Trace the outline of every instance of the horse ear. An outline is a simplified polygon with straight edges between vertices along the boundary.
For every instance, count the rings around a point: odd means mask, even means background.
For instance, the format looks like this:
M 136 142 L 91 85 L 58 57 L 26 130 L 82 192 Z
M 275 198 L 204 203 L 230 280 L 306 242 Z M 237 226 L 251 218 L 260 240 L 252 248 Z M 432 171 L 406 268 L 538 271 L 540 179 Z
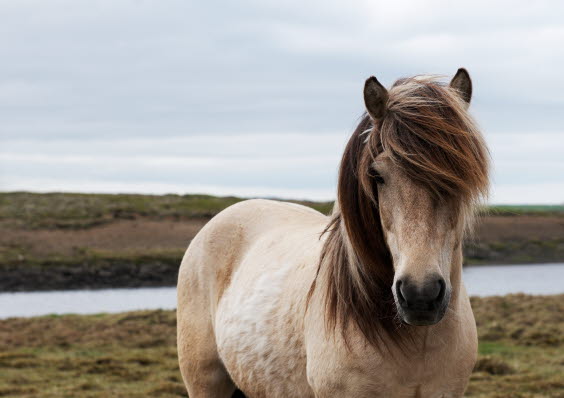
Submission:
M 383 117 L 387 109 L 388 93 L 385 87 L 381 85 L 379 81 L 373 76 L 372 76 L 366 80 L 364 88 L 364 100 L 367 111 L 371 118 L 375 120 L 379 119 Z
M 452 79 L 450 83 L 450 87 L 456 90 L 460 97 L 466 102 L 468 107 L 471 100 L 472 94 L 472 82 L 470 76 L 468 72 L 465 68 L 460 68 Z

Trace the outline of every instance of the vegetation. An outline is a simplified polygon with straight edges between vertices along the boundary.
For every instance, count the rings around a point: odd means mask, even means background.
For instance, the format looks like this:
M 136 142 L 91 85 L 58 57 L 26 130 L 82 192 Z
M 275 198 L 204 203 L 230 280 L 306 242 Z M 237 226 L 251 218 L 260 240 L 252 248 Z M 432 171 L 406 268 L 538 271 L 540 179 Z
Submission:
M 120 287 L 148 287 L 171 286 L 176 284 L 179 265 L 185 250 L 157 250 L 153 249 L 137 252 L 122 251 L 118 252 L 110 252 L 91 250 L 81 250 L 74 256 L 49 256 L 45 258 L 27 257 L 24 262 L 0 261 L 0 291 L 24 291 L 90 289 Z M 0 254 L 0 258 L 5 257 Z
M 479 359 L 471 379 L 466 395 L 470 397 L 494 397 L 498 398 L 521 397 L 564 397 L 564 295 L 545 296 L 509 295 L 502 297 L 472 298 L 472 304 L 479 332 Z
M 541 263 L 560 262 L 564 261 L 564 237 L 559 238 L 535 239 L 528 239 L 497 241 L 480 241 L 482 242 L 471 241 L 465 242 L 464 249 L 464 260 L 466 265 L 501 264 L 512 264 Z
M 178 368 L 175 339 L 175 311 L 143 311 L 109 315 L 105 314 L 84 316 L 70 315 L 0 320 L 0 397 L 32 396 L 51 397 L 173 397 L 186 396 Z M 473 298 L 472 303 L 476 317 L 480 337 L 479 358 L 466 395 L 470 397 L 522 397 L 564 397 L 564 295 L 540 297 L 520 295 L 511 295 L 505 297 Z
M 53 193 L 43 194 L 20 192 L 0 193 L 0 291 L 37 290 L 174 285 L 178 266 L 189 242 L 210 217 L 242 199 L 234 197 L 218 197 L 206 195 L 181 195 L 87 194 Z M 465 264 L 489 264 L 555 262 L 564 261 L 564 206 L 496 206 L 482 210 L 487 216 L 479 223 L 476 236 L 465 243 Z M 323 213 L 330 214 L 332 202 L 297 202 L 314 208 Z
M 483 210 L 483 214 L 508 216 L 523 215 L 547 215 L 564 216 L 564 205 L 495 205 Z
M 25 254 L 23 260 L 17 260 L 26 252 L 19 248 L 12 247 L 11 250 L 0 250 L 0 269 L 5 268 L 10 264 L 19 262 L 24 263 L 26 267 L 41 268 L 50 268 L 58 266 L 73 267 L 77 267 L 81 264 L 91 268 L 97 267 L 102 268 L 111 264 L 126 263 L 133 265 L 139 265 L 158 260 L 167 264 L 172 263 L 177 267 L 184 253 L 185 249 L 171 249 L 167 250 L 159 249 L 150 249 L 134 251 L 127 250 L 119 251 L 109 251 L 84 248 L 78 248 L 71 254 L 59 254 L 55 253 L 47 256 L 38 256 L 31 253 Z
M 22 290 L 174 285 L 180 260 L 189 241 L 209 217 L 242 198 L 201 195 L 148 195 L 36 194 L 19 192 L 0 194 L 0 290 Z M 146 311 L 121 314 L 81 316 L 76 315 L 0 320 L 0 396 L 85 397 L 171 397 L 186 396 L 178 369 L 175 345 L 175 314 L 171 311 Z M 564 397 L 564 295 L 544 297 L 513 296 L 472 299 L 480 336 L 479 359 L 467 392 L 468 397 Z M 560 219 L 564 214 L 564 206 L 495 206 L 482 212 L 497 216 L 531 216 L 533 221 L 521 223 L 523 231 L 515 231 L 515 219 L 499 217 L 483 229 L 483 238 L 466 242 L 466 258 L 472 264 L 515 262 L 561 261 L 564 256 L 564 241 Z M 299 202 L 328 214 L 333 203 Z
M 117 219 L 133 219 L 137 217 L 147 217 L 157 219 L 171 219 L 210 218 L 225 208 L 244 199 L 235 197 L 219 197 L 207 195 L 150 195 L 128 194 L 87 194 L 65 193 L 49 193 L 45 194 L 21 192 L 0 193 L 0 221 L 10 221 L 12 225 L 28 228 L 84 228 L 96 226 Z M 324 213 L 330 212 L 332 202 L 322 202 L 294 201 L 314 208 Z
M 132 219 L 138 217 L 147 217 L 157 219 L 183 219 L 203 217 L 210 218 L 225 208 L 244 199 L 235 197 L 219 197 L 207 195 L 158 195 L 49 193 L 45 194 L 22 192 L 0 193 L 0 221 L 8 221 L 17 226 L 28 228 L 85 228 L 99 225 L 117 219 Z M 509 215 L 549 215 L 564 216 L 564 205 L 513 205 L 509 206 L 495 206 L 483 209 L 482 214 Z M 332 202 L 292 201 L 309 206 L 325 214 L 331 213 Z

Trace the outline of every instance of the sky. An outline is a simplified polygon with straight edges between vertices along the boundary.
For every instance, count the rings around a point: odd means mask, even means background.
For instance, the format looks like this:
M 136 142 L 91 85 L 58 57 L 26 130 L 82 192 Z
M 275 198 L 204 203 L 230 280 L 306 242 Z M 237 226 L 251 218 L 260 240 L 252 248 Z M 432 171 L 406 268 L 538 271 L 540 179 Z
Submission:
M 474 95 L 470 109 L 482 129 L 492 155 L 493 166 L 491 203 L 564 203 L 564 2 L 558 1 L 343 1 L 231 1 L 35 0 L 0 0 L 0 191 L 38 191 L 169 193 L 199 193 L 323 200 L 334 198 L 338 165 L 345 144 L 363 111 L 362 87 L 366 78 L 373 74 L 388 87 L 398 78 L 419 74 L 437 74 L 449 79 L 461 65 L 469 70 L 474 84 Z

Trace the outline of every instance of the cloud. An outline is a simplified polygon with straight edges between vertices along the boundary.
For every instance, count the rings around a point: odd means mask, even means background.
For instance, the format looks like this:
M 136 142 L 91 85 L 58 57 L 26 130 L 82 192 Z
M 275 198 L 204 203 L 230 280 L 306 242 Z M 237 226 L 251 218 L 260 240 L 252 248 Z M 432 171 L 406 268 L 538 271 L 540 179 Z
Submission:
M 0 164 L 4 165 L 0 174 L 0 183 L 5 190 L 19 190 L 30 189 L 42 191 L 65 190 L 69 191 L 108 192 L 176 193 L 199 192 L 247 196 L 276 196 L 286 198 L 334 199 L 338 165 L 348 134 L 328 133 L 310 135 L 294 133 L 266 133 L 235 135 L 207 135 L 171 138 L 103 139 L 82 141 L 78 140 L 14 140 L 6 142 L 0 153 Z M 492 203 L 555 203 L 564 198 L 562 179 L 564 172 L 564 142 L 558 139 L 562 133 L 538 133 L 535 137 L 525 133 L 512 134 L 492 134 L 488 139 L 494 162 Z
M 527 197 L 531 200 L 561 202 L 564 198 L 557 186 L 564 185 L 560 154 L 564 148 L 564 81 L 561 77 L 564 55 L 561 44 L 564 40 L 563 3 L 556 1 L 469 2 L 457 4 L 445 1 L 311 1 L 255 1 L 221 2 L 147 1 L 13 0 L 0 4 L 0 181 L 3 189 L 40 189 L 48 179 L 51 188 L 74 189 L 68 173 L 97 183 L 98 188 L 110 183 L 139 184 L 164 179 L 169 186 L 226 186 L 235 191 L 247 187 L 296 191 L 307 186 L 332 192 L 340 151 L 363 109 L 361 93 L 364 78 L 375 73 L 388 86 L 398 77 L 420 73 L 453 74 L 459 66 L 467 66 L 473 78 L 475 91 L 471 108 L 491 145 L 496 173 L 494 200 L 510 201 L 520 189 L 547 190 Z M 217 169 L 198 162 L 210 158 Z

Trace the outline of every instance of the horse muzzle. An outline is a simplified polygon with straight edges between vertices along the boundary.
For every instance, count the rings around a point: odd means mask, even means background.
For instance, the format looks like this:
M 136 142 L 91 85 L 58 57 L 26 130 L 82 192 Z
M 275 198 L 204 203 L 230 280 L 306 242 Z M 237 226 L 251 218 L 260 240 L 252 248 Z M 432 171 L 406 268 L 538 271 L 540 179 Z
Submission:
M 420 326 L 424 326 L 433 325 L 439 322 L 444 316 L 450 300 L 450 288 L 448 288 L 444 279 L 440 276 L 436 275 L 427 279 L 424 283 L 415 283 L 408 278 L 402 278 L 397 280 L 394 285 L 394 294 L 399 315 L 404 322 L 411 325 Z

